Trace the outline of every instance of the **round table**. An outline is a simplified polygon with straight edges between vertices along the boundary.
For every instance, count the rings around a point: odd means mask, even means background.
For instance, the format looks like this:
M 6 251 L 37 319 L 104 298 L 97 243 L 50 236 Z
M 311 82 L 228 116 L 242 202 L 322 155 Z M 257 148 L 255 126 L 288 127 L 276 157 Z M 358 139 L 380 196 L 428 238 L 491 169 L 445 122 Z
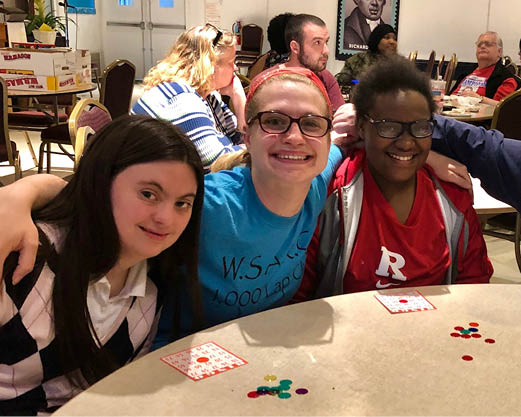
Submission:
M 34 97 L 51 96 L 55 96 L 69 94 L 78 94 L 92 91 L 96 89 L 97 85 L 93 83 L 86 84 L 80 85 L 72 89 L 56 91 L 27 90 L 17 90 L 12 88 L 8 88 L 8 97 Z
M 283 307 L 235 320 L 192 335 L 155 351 L 108 376 L 63 406 L 54 415 L 507 415 L 518 414 L 521 409 L 521 325 L 521 286 L 492 284 L 437 286 L 417 288 L 437 309 L 429 311 L 392 314 L 375 298 L 375 294 L 390 294 L 400 290 L 388 290 L 344 295 Z M 196 382 L 161 361 L 162 357 L 212 340 L 249 363 Z M 277 385 L 280 379 L 292 379 L 291 399 L 283 399 L 268 395 L 250 399 L 246 394 L 262 385 Z M 481 338 L 451 337 L 457 326 L 467 327 L 473 322 L 478 323 Z M 296 395 L 295 390 L 302 387 L 310 391 L 305 395 Z M 264 380 L 265 375 L 275 375 L 278 379 L 272 383 Z M 462 360 L 463 355 L 473 356 L 473 361 Z M 495 339 L 496 343 L 484 343 L 486 338 Z
M 479 104 L 480 108 L 478 112 L 469 112 L 470 116 L 452 116 L 442 113 L 443 116 L 453 118 L 453 119 L 467 122 L 472 123 L 492 120 L 494 112 L 496 106 L 481 103 Z
M 60 91 L 51 91 L 29 90 L 24 90 L 8 89 L 8 97 L 52 97 L 53 101 L 52 105 L 54 118 L 55 118 L 55 124 L 59 124 L 58 107 L 58 96 L 62 95 L 73 94 L 78 94 L 92 91 L 96 89 L 97 85 L 93 83 L 86 84 L 80 85 L 72 89 Z

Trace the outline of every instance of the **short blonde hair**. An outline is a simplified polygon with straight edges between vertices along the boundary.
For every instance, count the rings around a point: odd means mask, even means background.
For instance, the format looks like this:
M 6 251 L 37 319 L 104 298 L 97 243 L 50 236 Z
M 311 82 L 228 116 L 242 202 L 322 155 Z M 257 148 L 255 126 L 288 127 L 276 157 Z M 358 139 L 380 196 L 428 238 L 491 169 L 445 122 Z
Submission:
M 223 30 L 219 30 L 212 25 L 208 25 L 194 27 L 182 33 L 166 57 L 150 70 L 144 80 L 144 89 L 149 89 L 164 82 L 184 81 L 194 88 L 198 93 L 204 97 L 214 90 L 212 76 L 219 56 L 225 52 L 226 48 L 235 46 L 235 38 L 231 32 Z M 214 47 L 213 42 L 221 34 L 219 40 Z

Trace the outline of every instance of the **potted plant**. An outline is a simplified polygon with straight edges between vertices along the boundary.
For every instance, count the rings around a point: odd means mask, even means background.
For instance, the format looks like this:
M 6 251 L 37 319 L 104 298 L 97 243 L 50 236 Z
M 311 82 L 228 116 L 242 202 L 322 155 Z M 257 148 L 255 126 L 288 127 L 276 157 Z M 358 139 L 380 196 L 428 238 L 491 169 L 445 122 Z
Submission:
M 46 12 L 44 0 L 34 0 L 34 5 L 35 13 L 29 16 L 26 25 L 26 32 L 28 36 L 35 35 L 35 39 L 42 41 L 45 39 L 44 43 L 54 43 L 56 36 L 57 30 L 64 31 L 66 26 L 63 22 L 64 17 L 56 16 L 51 12 Z M 47 25 L 51 30 L 44 31 L 46 34 L 39 30 L 42 25 Z

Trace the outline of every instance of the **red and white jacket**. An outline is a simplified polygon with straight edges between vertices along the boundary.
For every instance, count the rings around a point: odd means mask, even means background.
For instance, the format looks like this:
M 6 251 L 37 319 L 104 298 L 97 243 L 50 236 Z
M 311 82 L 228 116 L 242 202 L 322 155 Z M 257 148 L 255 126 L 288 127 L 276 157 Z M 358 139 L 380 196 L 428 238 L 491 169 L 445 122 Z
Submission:
M 292 301 L 298 301 L 366 290 L 400 287 L 462 283 L 488 283 L 494 270 L 488 258 L 478 218 L 472 206 L 472 197 L 467 191 L 453 184 L 440 181 L 427 165 L 417 172 L 417 190 L 412 210 L 405 225 L 391 221 L 394 213 L 378 188 L 367 167 L 365 152 L 359 151 L 347 158 L 337 171 L 329 187 L 329 194 L 307 253 L 306 269 L 300 288 Z M 386 248 L 388 241 L 393 248 Z

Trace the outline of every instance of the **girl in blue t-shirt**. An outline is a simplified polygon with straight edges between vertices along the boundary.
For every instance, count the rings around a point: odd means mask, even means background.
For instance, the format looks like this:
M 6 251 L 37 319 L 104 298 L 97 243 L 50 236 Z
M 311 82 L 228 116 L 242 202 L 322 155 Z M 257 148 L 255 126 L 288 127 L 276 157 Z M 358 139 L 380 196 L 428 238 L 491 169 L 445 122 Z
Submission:
M 325 88 L 313 72 L 300 68 L 277 68 L 260 74 L 251 84 L 246 106 L 247 131 L 245 137 L 248 154 L 246 166 L 207 175 L 205 179 L 205 196 L 201 223 L 199 269 L 204 311 L 204 327 L 283 305 L 293 296 L 299 286 L 304 267 L 306 249 L 310 241 L 316 221 L 326 198 L 327 185 L 341 160 L 341 152 L 337 146 L 330 147 L 331 107 Z M 176 337 L 194 331 L 193 311 L 183 301 L 183 288 L 166 299 L 156 346 L 172 341 Z M 178 310 L 181 314 L 181 327 L 172 326 L 172 314 Z M 18 247 L 19 238 L 4 237 L 4 242 L 16 241 Z

